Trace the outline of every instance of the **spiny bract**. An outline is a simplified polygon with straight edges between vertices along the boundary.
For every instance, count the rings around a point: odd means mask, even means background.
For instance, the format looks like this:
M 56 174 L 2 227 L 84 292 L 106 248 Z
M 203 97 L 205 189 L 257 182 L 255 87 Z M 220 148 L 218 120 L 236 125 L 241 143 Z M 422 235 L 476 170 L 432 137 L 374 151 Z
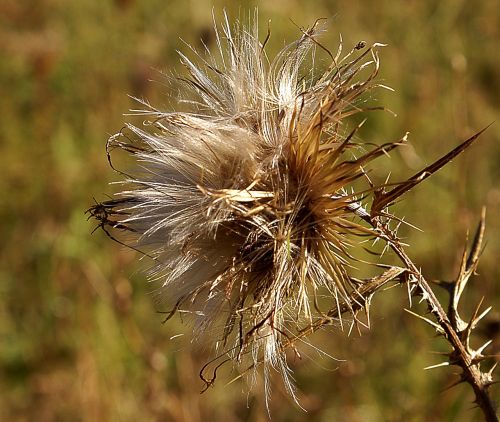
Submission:
M 90 211 L 105 231 L 111 228 L 130 234 L 128 245 L 146 252 L 152 259 L 151 279 L 160 283 L 156 292 L 162 304 L 172 310 L 171 315 L 180 312 L 195 315 L 195 334 L 209 329 L 215 350 L 237 361 L 249 353 L 255 364 L 264 363 L 265 374 L 271 366 L 282 373 L 288 390 L 293 394 L 283 346 L 292 344 L 298 330 L 343 304 L 355 302 L 359 283 L 348 275 L 354 236 L 377 236 L 376 231 L 363 221 L 362 198 L 375 190 L 365 173 L 365 164 L 392 149 L 397 143 L 368 148 L 353 142 L 357 127 L 349 133 L 342 121 L 347 117 L 368 109 L 360 96 L 377 85 L 374 81 L 378 68 L 377 44 L 367 48 L 362 42 L 344 56 L 340 46 L 335 56 L 318 42 L 319 24 L 302 31 L 301 37 L 281 50 L 273 61 L 267 57 L 264 43 L 259 42 L 257 25 L 231 27 L 226 18 L 221 30 L 216 27 L 217 55 L 195 53 L 200 66 L 181 53 L 181 60 L 190 75 L 180 80 L 187 82 L 192 112 L 162 112 L 142 102 L 146 110 L 137 112 L 152 119 L 142 129 L 131 125 L 108 140 L 108 151 L 118 147 L 134 156 L 137 164 L 123 182 L 126 187 L 115 199 L 94 206 Z M 319 76 L 310 64 L 315 52 L 324 51 L 331 63 Z M 222 328 L 216 337 L 212 336 L 222 321 Z

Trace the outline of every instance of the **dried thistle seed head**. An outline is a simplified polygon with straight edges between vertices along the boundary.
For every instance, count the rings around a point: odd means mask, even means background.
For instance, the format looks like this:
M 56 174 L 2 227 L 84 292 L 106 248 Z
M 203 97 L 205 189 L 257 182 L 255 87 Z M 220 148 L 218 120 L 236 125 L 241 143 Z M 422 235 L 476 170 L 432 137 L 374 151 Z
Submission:
M 156 293 L 162 304 L 172 309 L 171 316 L 181 310 L 196 316 L 195 334 L 210 328 L 215 348 L 237 360 L 248 353 L 255 362 L 276 368 L 281 372 L 291 393 L 294 389 L 289 381 L 284 349 L 302 328 L 326 316 L 331 309 L 352 308 L 358 297 L 358 285 L 348 276 L 352 245 L 357 236 L 376 236 L 376 232 L 363 222 L 368 216 L 361 206 L 362 197 L 375 189 L 365 176 L 365 165 L 397 144 L 388 144 L 368 151 L 352 141 L 357 128 L 348 134 L 343 119 L 365 110 L 361 96 L 374 87 L 379 64 L 376 45 L 366 48 L 361 42 L 346 55 L 340 46 L 335 56 L 318 42 L 318 24 L 303 32 L 299 39 L 286 47 L 272 61 L 267 57 L 264 43 L 259 42 L 257 28 L 231 27 L 226 20 L 221 30 L 216 28 L 218 55 L 196 56 L 201 64 L 197 65 L 181 53 L 188 75 L 182 79 L 188 86 L 193 112 L 160 112 L 147 104 L 141 113 L 153 119 L 143 129 L 131 125 L 108 141 L 108 149 L 121 148 L 135 157 L 137 165 L 123 182 L 126 188 L 116 198 L 93 207 L 90 211 L 104 230 L 115 229 L 135 237 L 129 244 L 147 252 L 154 262 L 149 276 L 160 283 Z M 319 76 L 307 70 L 309 53 L 316 49 L 326 50 L 331 63 Z M 213 338 L 213 330 L 222 320 L 223 329 Z M 318 300 L 327 292 L 328 300 Z M 359 189 L 360 181 L 368 182 Z

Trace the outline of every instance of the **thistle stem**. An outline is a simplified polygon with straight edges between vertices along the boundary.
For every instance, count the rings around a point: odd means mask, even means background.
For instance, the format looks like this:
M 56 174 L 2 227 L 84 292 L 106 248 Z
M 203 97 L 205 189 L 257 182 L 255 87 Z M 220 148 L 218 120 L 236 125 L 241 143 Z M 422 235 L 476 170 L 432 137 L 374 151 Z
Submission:
M 473 358 L 461 340 L 459 332 L 453 326 L 447 314 L 431 288 L 428 282 L 422 275 L 420 271 L 407 254 L 396 235 L 392 232 L 386 224 L 381 223 L 377 217 L 372 218 L 366 209 L 359 202 L 354 202 L 349 205 L 349 210 L 368 223 L 375 229 L 380 232 L 381 236 L 402 262 L 410 274 L 414 274 L 414 281 L 416 288 L 415 295 L 419 295 L 426 301 L 429 310 L 435 317 L 439 325 L 444 331 L 446 340 L 450 343 L 454 351 L 450 358 L 450 363 L 460 366 L 464 372 L 461 374 L 462 382 L 467 382 L 473 389 L 475 396 L 475 401 L 482 411 L 487 422 L 498 422 L 495 405 L 488 393 L 487 389 L 489 381 L 485 379 L 477 364 L 473 360 Z
M 462 342 L 460 336 L 451 323 L 445 311 L 438 300 L 426 279 L 422 276 L 421 272 L 409 257 L 397 238 L 390 230 L 387 226 L 382 224 L 375 219 L 372 223 L 372 226 L 381 232 L 385 240 L 415 278 L 416 295 L 421 295 L 427 303 L 429 311 L 433 314 L 437 321 L 444 331 L 446 340 L 453 346 L 454 353 L 449 357 L 453 356 L 452 364 L 456 364 L 462 368 L 462 381 L 468 383 L 473 389 L 475 396 L 475 401 L 482 411 L 487 422 L 498 422 L 498 418 L 496 414 L 495 406 L 487 391 L 487 383 L 482 373 L 477 365 L 473 362 L 473 358 Z

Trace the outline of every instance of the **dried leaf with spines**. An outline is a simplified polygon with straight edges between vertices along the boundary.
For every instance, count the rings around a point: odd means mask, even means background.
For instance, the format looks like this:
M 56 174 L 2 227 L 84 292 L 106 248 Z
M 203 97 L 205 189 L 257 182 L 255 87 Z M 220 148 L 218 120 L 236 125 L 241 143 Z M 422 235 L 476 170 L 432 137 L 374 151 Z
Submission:
M 380 214 L 386 208 L 395 202 L 398 198 L 429 177 L 451 161 L 457 156 L 464 152 L 468 148 L 478 139 L 482 133 L 488 129 L 489 125 L 463 142 L 451 151 L 436 161 L 405 181 L 398 183 L 396 187 L 386 193 L 377 189 L 371 208 L 371 216 L 374 217 Z

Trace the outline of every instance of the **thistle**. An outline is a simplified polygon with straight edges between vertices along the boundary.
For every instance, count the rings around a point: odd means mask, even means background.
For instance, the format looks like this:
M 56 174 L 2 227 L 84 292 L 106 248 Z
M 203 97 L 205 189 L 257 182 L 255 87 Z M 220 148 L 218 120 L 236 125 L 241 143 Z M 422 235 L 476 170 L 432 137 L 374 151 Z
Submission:
M 367 239 L 380 239 L 397 251 L 400 246 L 393 226 L 401 221 L 387 211 L 392 202 L 454 157 L 449 155 L 390 191 L 386 185 L 375 186 L 367 175 L 371 162 L 405 142 L 406 138 L 379 146 L 364 145 L 356 136 L 362 122 L 350 129 L 345 118 L 377 108 L 366 106 L 366 93 L 381 85 L 376 82 L 381 44 L 367 46 L 362 41 L 345 54 L 341 45 L 334 55 L 318 41 L 322 28 L 318 21 L 270 60 L 265 49 L 269 35 L 260 43 L 256 23 L 250 29 L 237 24 L 233 29 L 226 19 L 221 29 L 216 27 L 217 54 L 195 54 L 201 65 L 194 64 L 186 55 L 179 53 L 188 75 L 180 78 L 187 86 L 191 112 L 163 112 L 142 101 L 143 110 L 135 112 L 149 119 L 142 128 L 130 125 L 107 141 L 108 154 L 117 147 L 132 155 L 138 163 L 124 179 L 124 189 L 115 198 L 92 207 L 90 213 L 110 236 L 116 239 L 114 231 L 125 233 L 126 244 L 148 255 L 152 263 L 148 277 L 157 283 L 156 298 L 170 318 L 177 313 L 193 315 L 195 336 L 208 330 L 214 351 L 238 363 L 249 355 L 256 369 L 262 362 L 266 376 L 271 367 L 281 373 L 289 393 L 295 393 L 284 351 L 310 332 L 325 324 L 345 324 L 342 315 L 349 314 L 348 324 L 357 324 L 357 312 L 369 306 L 369 298 L 381 285 L 393 280 L 405 281 L 413 294 L 419 285 L 412 267 L 393 267 L 369 280 L 352 278 L 350 270 L 357 251 Z M 330 62 L 318 75 L 306 66 L 316 50 L 323 50 Z M 476 137 L 461 145 L 455 155 L 472 143 Z

